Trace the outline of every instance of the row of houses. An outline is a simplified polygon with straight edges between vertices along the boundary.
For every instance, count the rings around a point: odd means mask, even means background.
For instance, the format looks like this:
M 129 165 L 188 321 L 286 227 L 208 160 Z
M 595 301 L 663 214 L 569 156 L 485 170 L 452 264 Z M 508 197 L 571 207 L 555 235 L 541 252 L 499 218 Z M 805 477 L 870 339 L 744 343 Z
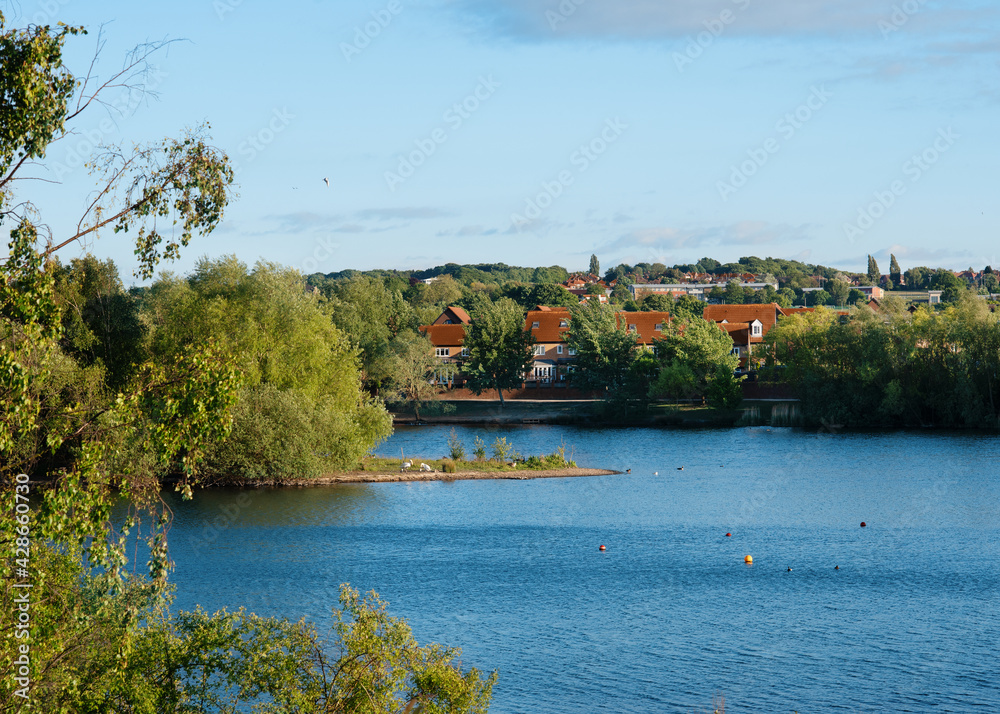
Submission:
M 526 386 L 565 386 L 576 356 L 565 338 L 570 328 L 571 315 L 568 308 L 537 306 L 526 313 L 524 329 L 532 334 L 535 342 L 532 365 L 525 378 Z M 740 357 L 740 369 L 745 369 L 753 352 L 753 346 L 761 342 L 780 317 L 809 309 L 782 309 L 775 303 L 744 305 L 705 305 L 704 318 L 717 324 L 733 340 L 733 353 Z M 446 308 L 432 324 L 420 327 L 420 331 L 430 339 L 438 359 L 444 364 L 459 366 L 469 353 L 463 344 L 466 326 L 472 323 L 466 310 L 455 306 Z M 652 348 L 655 340 L 662 338 L 666 327 L 671 319 L 667 312 L 617 312 L 618 325 L 634 334 L 638 346 Z M 455 370 L 443 370 L 449 385 L 462 385 L 461 373 L 454 375 Z

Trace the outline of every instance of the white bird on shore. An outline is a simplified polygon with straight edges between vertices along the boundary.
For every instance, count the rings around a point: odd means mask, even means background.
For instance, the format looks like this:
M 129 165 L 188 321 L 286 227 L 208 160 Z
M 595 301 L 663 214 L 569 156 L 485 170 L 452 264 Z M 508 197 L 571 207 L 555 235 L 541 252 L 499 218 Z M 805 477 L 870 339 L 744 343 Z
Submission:
M 421 463 L 420 470 L 423 471 L 428 472 L 432 471 L 432 468 L 428 465 L 424 463 Z
M 412 467 L 412 462 L 410 461 L 405 461 L 402 465 L 401 470 L 407 470 Z

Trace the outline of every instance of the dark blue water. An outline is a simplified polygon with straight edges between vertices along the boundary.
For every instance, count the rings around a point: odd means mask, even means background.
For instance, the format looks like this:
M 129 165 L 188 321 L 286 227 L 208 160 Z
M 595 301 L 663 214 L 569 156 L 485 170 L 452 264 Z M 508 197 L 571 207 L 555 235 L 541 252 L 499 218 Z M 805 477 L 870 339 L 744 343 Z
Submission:
M 510 430 L 458 429 L 471 451 L 474 435 L 506 435 L 523 454 L 550 452 L 562 442 L 580 465 L 633 470 L 631 475 L 591 478 L 368 485 L 241 492 L 233 490 L 204 490 L 190 503 L 173 502 L 177 518 L 170 536 L 180 608 L 246 605 L 259 613 L 308 618 L 325 626 L 342 582 L 380 593 L 411 625 L 418 640 L 463 647 L 463 664 L 500 672 L 492 712 L 651 712 L 709 710 L 714 695 L 725 694 L 728 712 L 831 711 L 1000 711 L 1000 669 L 994 652 L 1000 637 L 1000 440 L 994 437 L 927 434 L 831 435 L 765 428 L 723 431 L 591 430 L 555 427 L 525 427 Z M 379 452 L 436 458 L 446 451 L 447 428 L 401 429 Z

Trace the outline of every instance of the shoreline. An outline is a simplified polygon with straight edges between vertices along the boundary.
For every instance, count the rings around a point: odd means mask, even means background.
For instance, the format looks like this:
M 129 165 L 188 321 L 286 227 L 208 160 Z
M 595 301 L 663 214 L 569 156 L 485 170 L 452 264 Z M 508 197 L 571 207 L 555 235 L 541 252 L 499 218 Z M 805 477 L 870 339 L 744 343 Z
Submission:
M 574 467 L 570 468 L 539 470 L 528 469 L 490 472 L 474 471 L 460 471 L 449 473 L 439 471 L 421 472 L 352 471 L 328 475 L 310 479 L 303 479 L 278 483 L 261 483 L 253 485 L 268 487 L 301 487 L 349 484 L 396 483 L 471 480 L 530 480 L 544 478 L 589 477 L 621 474 L 613 470 Z

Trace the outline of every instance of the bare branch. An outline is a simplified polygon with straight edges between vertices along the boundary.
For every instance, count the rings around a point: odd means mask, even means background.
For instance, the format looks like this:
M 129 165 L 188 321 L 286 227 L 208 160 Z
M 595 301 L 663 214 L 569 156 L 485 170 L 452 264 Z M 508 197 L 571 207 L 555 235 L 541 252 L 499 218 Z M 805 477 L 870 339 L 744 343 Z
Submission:
M 112 88 L 127 88 L 131 90 L 138 88 L 134 81 L 148 76 L 152 69 L 148 59 L 156 52 L 180 40 L 176 39 L 168 39 L 140 44 L 128 53 L 121 69 L 102 83 L 88 96 L 85 89 L 94 78 L 93 71 L 98 56 L 104 45 L 99 34 L 99 43 L 90 67 L 81 87 L 76 109 L 66 117 L 66 121 L 72 120 L 86 109 L 89 105 L 95 101 L 107 107 L 112 106 L 99 98 L 102 92 Z M 144 94 L 153 94 L 150 90 L 143 89 Z

